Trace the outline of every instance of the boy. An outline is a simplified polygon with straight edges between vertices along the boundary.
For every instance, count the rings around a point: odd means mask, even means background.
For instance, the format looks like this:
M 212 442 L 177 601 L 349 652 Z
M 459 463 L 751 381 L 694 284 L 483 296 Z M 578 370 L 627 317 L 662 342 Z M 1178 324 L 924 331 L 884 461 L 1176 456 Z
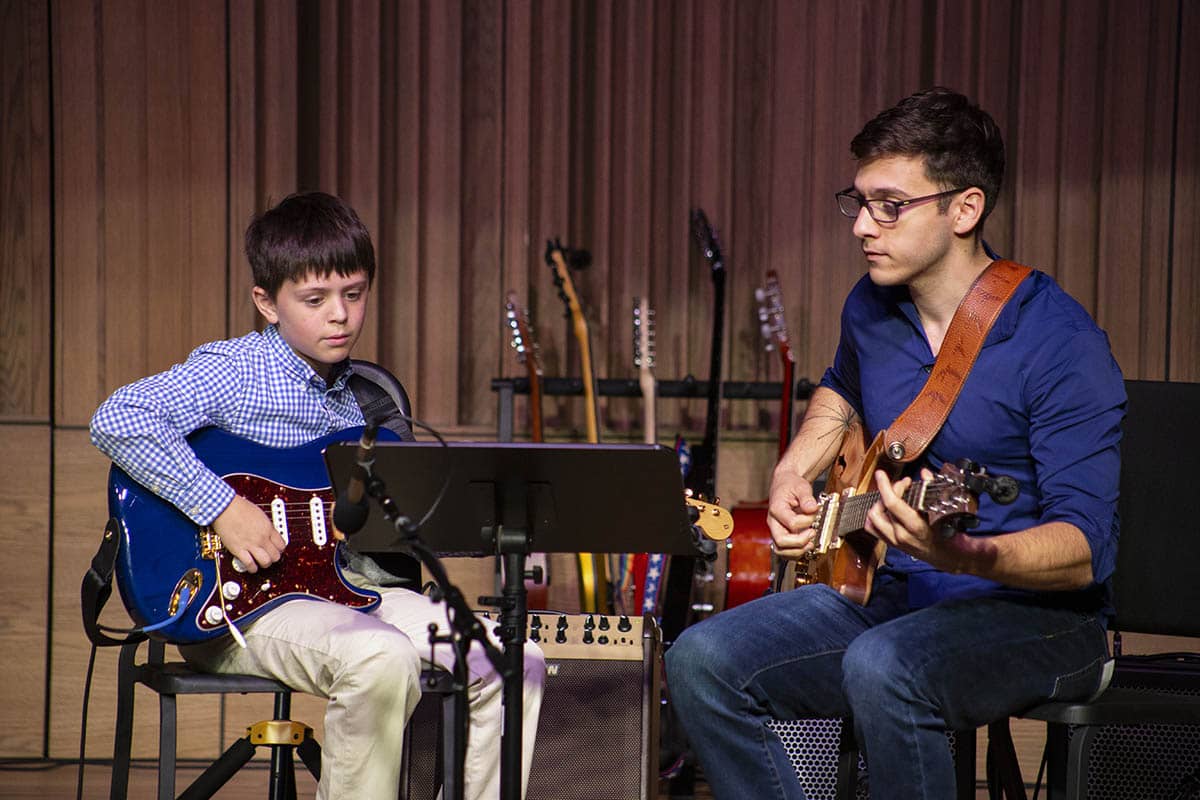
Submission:
M 819 583 L 770 595 L 711 618 L 685 631 L 667 654 L 668 680 L 679 715 L 717 798 L 804 798 L 784 746 L 768 725 L 771 718 L 850 717 L 869 769 L 871 798 L 945 799 L 955 795 L 954 769 L 944 729 L 968 730 L 1050 699 L 1082 699 L 1098 690 L 1107 656 L 1108 583 L 1115 564 L 1120 426 L 1125 401 L 1123 381 L 1103 331 L 1048 275 L 1035 271 L 1023 279 L 992 327 L 946 422 L 918 464 L 933 469 L 965 457 L 1018 481 L 1021 495 L 1009 506 L 980 497 L 978 529 L 944 538 L 902 499 L 913 473 L 894 483 L 880 470 L 873 474 L 881 498 L 868 512 L 865 528 L 889 547 L 864 606 Z M 890 425 L 923 387 L 958 305 L 993 260 L 980 232 L 995 203 L 1005 165 L 1002 138 L 992 118 L 957 92 L 937 88 L 911 96 L 869 121 L 850 146 L 859 163 L 853 185 L 836 196 L 860 241 L 868 274 L 855 285 L 843 309 L 841 342 L 794 440 L 773 472 L 768 520 L 776 553 L 785 558 L 801 558 L 813 549 L 817 506 L 812 483 L 833 461 L 842 432 L 857 419 L 871 437 Z
M 199 428 L 213 426 L 268 447 L 292 447 L 365 421 L 349 384 L 350 354 L 361 332 L 376 260 L 369 234 L 353 210 L 336 197 L 317 192 L 292 195 L 251 222 L 244 241 L 254 278 L 253 303 L 269 324 L 263 332 L 199 346 L 183 364 L 121 388 L 100 406 L 91 422 L 92 442 L 131 476 L 177 507 L 198 525 L 211 525 L 228 551 L 251 573 L 279 561 L 286 544 L 263 512 L 200 462 L 184 438 Z M 328 698 L 318 799 L 397 797 L 404 726 L 421 695 L 419 679 L 431 622 L 448 629 L 445 607 L 416 592 L 386 585 L 386 574 L 366 558 L 353 556 L 344 573 L 351 582 L 382 595 L 378 608 L 366 614 L 328 601 L 303 599 L 282 603 L 243 627 L 245 647 L 227 636 L 179 648 L 188 661 L 207 671 L 254 674 L 279 680 L 297 690 Z M 477 644 L 470 652 L 469 735 L 464 780 L 467 798 L 498 798 L 503 683 Z M 527 784 L 546 668 L 539 648 L 525 644 L 523 786 Z M 436 662 L 451 669 L 453 654 L 445 646 L 435 649 Z

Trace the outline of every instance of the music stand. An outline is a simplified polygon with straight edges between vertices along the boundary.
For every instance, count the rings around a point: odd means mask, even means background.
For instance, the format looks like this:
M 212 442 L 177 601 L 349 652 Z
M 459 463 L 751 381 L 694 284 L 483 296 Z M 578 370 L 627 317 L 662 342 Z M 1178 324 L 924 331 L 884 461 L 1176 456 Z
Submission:
M 380 442 L 375 447 L 374 476 L 388 484 L 388 501 L 409 517 L 371 515 L 362 531 L 350 538 L 350 546 L 363 552 L 412 551 L 413 532 L 423 547 L 440 555 L 501 556 L 504 566 L 502 597 L 486 599 L 500 606 L 500 638 L 504 646 L 502 675 L 505 708 L 501 764 L 501 798 L 511 800 L 520 798 L 524 649 L 526 623 L 525 558 L 531 552 L 597 553 L 650 552 L 691 555 L 698 551 L 675 452 L 659 445 L 548 444 L 452 442 L 445 445 L 427 442 Z M 330 444 L 324 455 L 335 493 L 339 496 L 359 467 L 353 442 Z M 422 519 L 445 486 L 445 495 L 419 531 L 401 523 Z

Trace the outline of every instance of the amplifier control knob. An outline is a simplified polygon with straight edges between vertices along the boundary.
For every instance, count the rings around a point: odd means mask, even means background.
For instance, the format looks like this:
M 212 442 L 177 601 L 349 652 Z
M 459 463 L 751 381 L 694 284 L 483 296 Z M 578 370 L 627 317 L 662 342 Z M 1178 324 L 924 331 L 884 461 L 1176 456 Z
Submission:
M 618 630 L 622 632 L 629 632 L 632 628 L 632 624 L 630 621 L 628 616 L 622 615 L 618 623 Z

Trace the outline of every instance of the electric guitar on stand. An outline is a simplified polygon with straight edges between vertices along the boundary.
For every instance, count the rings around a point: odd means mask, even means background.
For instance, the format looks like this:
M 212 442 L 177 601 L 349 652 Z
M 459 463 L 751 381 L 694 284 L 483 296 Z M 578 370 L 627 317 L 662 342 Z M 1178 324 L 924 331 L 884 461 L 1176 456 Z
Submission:
M 588 325 L 571 278 L 568 263 L 577 268 L 585 267 L 590 260 L 586 251 L 569 249 L 557 240 L 547 241 L 545 258 L 571 321 L 574 335 L 580 350 L 582 379 L 585 402 L 585 415 L 588 443 L 599 443 L 599 430 L 595 378 L 591 357 Z M 582 553 L 577 555 L 580 583 L 580 611 L 584 613 L 612 613 L 610 589 L 605 556 L 596 554 Z
M 647 298 L 634 299 L 634 363 L 638 370 L 639 384 L 643 398 L 643 441 L 648 444 L 657 444 L 656 406 L 657 386 L 653 372 L 655 353 L 654 313 Z M 638 553 L 632 555 L 630 615 L 650 614 L 658 618 L 662 612 L 663 588 L 666 584 L 669 557 L 661 553 Z
M 717 234 L 703 210 L 696 208 L 691 213 L 692 233 L 710 269 L 714 293 L 713 320 L 705 434 L 702 443 L 690 447 L 689 465 L 684 480 L 685 487 L 693 494 L 716 502 L 716 463 L 721 394 L 725 269 L 724 259 Z M 711 565 L 694 557 L 677 557 L 672 560 L 662 612 L 662 628 L 665 642 L 672 642 L 696 616 L 711 613 L 715 604 L 704 599 L 712 596 L 715 579 Z
M 771 538 L 767 524 L 768 500 L 736 505 L 732 511 L 736 534 L 726 541 L 727 561 L 725 607 L 730 608 L 771 592 L 777 572 L 784 567 L 777 563 L 771 548 Z M 791 440 L 794 411 L 794 362 L 785 318 L 782 292 L 776 271 L 771 270 L 766 273 L 765 285 L 755 291 L 758 308 L 758 317 L 766 351 L 777 351 L 782 367 L 782 388 L 779 418 L 778 458 L 782 457 Z
M 542 382 L 543 372 L 540 362 L 539 351 L 527 310 L 521 308 L 516 292 L 508 291 L 505 307 L 505 321 L 510 333 L 510 345 L 516 354 L 518 363 L 525 367 L 529 384 L 530 440 L 539 444 L 544 438 L 542 415 Z M 542 572 L 541 581 L 525 580 L 528 609 L 546 609 L 550 607 L 548 593 L 551 576 L 549 559 L 546 553 L 529 553 L 526 561 L 527 569 L 532 572 L 540 568 Z

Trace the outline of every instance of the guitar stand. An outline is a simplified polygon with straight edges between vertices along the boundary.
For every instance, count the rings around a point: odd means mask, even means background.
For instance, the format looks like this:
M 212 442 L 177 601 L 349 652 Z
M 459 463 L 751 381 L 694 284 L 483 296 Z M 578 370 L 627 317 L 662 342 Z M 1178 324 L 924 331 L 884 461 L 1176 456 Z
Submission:
M 276 695 L 273 719 L 258 722 L 248 727 L 246 735 L 232 743 L 220 757 L 206 768 L 179 797 L 179 800 L 205 800 L 212 797 L 246 764 L 254 757 L 258 746 L 271 746 L 271 765 L 270 798 L 274 800 L 295 797 L 293 762 L 284 748 L 292 747 L 313 776 L 319 780 L 321 752 L 309 726 L 288 719 L 290 712 L 290 696 Z

